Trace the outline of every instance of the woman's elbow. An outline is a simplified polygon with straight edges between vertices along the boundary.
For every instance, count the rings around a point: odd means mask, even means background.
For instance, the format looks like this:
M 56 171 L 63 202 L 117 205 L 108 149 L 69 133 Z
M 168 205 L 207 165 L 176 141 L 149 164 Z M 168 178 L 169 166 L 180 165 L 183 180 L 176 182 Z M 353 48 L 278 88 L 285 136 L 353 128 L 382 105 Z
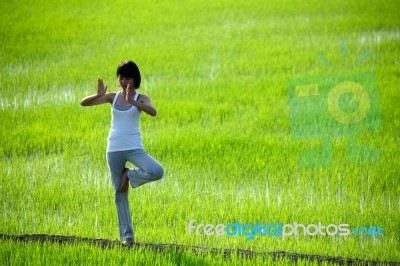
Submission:
M 147 109 L 147 114 L 148 114 L 153 117 L 155 117 L 157 114 L 157 110 L 152 108 L 148 110 Z
M 84 99 L 82 101 L 81 99 L 80 105 L 84 107 L 89 106 L 88 102 Z

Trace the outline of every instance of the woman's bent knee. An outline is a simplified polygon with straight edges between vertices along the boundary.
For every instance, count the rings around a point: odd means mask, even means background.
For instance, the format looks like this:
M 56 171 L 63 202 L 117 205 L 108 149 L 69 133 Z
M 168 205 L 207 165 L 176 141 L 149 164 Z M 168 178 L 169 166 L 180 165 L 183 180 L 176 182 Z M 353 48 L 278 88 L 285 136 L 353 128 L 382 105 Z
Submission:
M 160 167 L 155 168 L 152 175 L 153 175 L 154 180 L 158 180 L 162 178 L 164 175 L 164 170 L 162 166 L 158 166 Z

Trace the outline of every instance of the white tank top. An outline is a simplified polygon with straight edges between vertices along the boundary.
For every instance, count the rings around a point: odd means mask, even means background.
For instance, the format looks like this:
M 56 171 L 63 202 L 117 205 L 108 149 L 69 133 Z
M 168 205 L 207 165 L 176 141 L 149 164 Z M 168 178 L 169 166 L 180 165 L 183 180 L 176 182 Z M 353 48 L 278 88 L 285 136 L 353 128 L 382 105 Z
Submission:
M 111 107 L 112 118 L 111 122 L 111 126 L 108 138 L 107 152 L 122 151 L 126 150 L 139 149 L 143 149 L 143 146 L 141 134 L 139 127 L 139 123 L 140 117 L 141 112 L 136 107 L 132 105 L 130 109 L 123 111 L 117 110 L 115 107 L 116 102 L 120 93 L 116 93 L 116 94 Z M 134 101 L 138 99 L 139 95 L 137 92 L 134 97 Z

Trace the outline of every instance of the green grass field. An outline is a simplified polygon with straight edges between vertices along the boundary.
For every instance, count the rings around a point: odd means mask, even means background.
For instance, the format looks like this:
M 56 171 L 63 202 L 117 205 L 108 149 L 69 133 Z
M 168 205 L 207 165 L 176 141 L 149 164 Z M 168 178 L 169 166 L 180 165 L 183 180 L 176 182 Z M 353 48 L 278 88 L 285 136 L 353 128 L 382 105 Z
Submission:
M 400 184 L 398 172 L 400 168 L 400 112 L 398 107 L 400 88 L 400 14 L 397 1 L 155 1 L 30 1 L 1 1 L 0 96 L 0 205 L 2 210 L 0 233 L 66 235 L 96 238 L 119 239 L 113 191 L 105 157 L 106 141 L 110 123 L 110 105 L 82 108 L 79 103 L 84 96 L 96 93 L 96 79 L 101 76 L 111 92 L 119 90 L 114 70 L 121 61 L 131 59 L 137 63 L 142 73 L 141 93 L 148 95 L 158 110 L 158 117 L 142 116 L 141 127 L 145 149 L 165 166 L 165 179 L 130 191 L 129 197 L 137 242 L 170 243 L 211 248 L 245 249 L 260 252 L 282 251 L 388 261 L 400 261 Z M 377 148 L 382 153 L 379 162 L 351 164 L 346 158 L 346 135 L 333 137 L 332 167 L 322 168 L 301 168 L 298 163 L 299 153 L 319 144 L 318 139 L 307 141 L 293 140 L 286 84 L 291 79 L 361 71 L 370 70 L 376 73 L 382 129 L 359 133 L 358 142 Z M 0 264 L 172 264 L 287 264 L 291 261 L 273 261 L 269 258 L 244 259 L 240 257 L 167 251 L 112 249 L 106 250 L 87 244 L 66 245 L 29 243 L 0 240 Z M 383 227 L 384 236 L 291 236 L 284 238 L 258 235 L 247 241 L 245 236 L 188 235 L 188 222 L 194 218 L 198 224 L 262 223 L 349 224 L 351 230 L 362 225 Z M 373 52 L 370 58 L 354 68 L 349 67 L 369 48 Z M 347 54 L 341 66 L 339 41 L 347 40 Z M 316 59 L 316 54 L 321 52 L 338 67 L 331 67 Z

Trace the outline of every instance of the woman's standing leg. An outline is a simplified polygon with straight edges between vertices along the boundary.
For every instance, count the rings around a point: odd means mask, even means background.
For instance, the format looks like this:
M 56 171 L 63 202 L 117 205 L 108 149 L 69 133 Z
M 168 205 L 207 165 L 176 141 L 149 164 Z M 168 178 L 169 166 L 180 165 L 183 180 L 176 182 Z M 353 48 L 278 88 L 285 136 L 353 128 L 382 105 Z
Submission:
M 128 192 L 120 192 L 119 190 L 121 179 L 125 166 L 127 159 L 125 154 L 125 150 L 120 152 L 107 152 L 107 160 L 110 172 L 115 195 L 115 200 L 118 218 L 118 222 L 120 238 L 123 239 L 133 238 L 133 230 L 131 214 L 128 199 Z
M 164 170 L 162 166 L 151 156 L 147 152 L 142 149 L 136 149 L 134 150 L 127 151 L 127 160 L 134 164 L 139 169 L 129 170 L 128 172 L 128 176 L 130 183 L 132 187 L 138 187 L 146 183 L 161 179 L 164 174 Z

